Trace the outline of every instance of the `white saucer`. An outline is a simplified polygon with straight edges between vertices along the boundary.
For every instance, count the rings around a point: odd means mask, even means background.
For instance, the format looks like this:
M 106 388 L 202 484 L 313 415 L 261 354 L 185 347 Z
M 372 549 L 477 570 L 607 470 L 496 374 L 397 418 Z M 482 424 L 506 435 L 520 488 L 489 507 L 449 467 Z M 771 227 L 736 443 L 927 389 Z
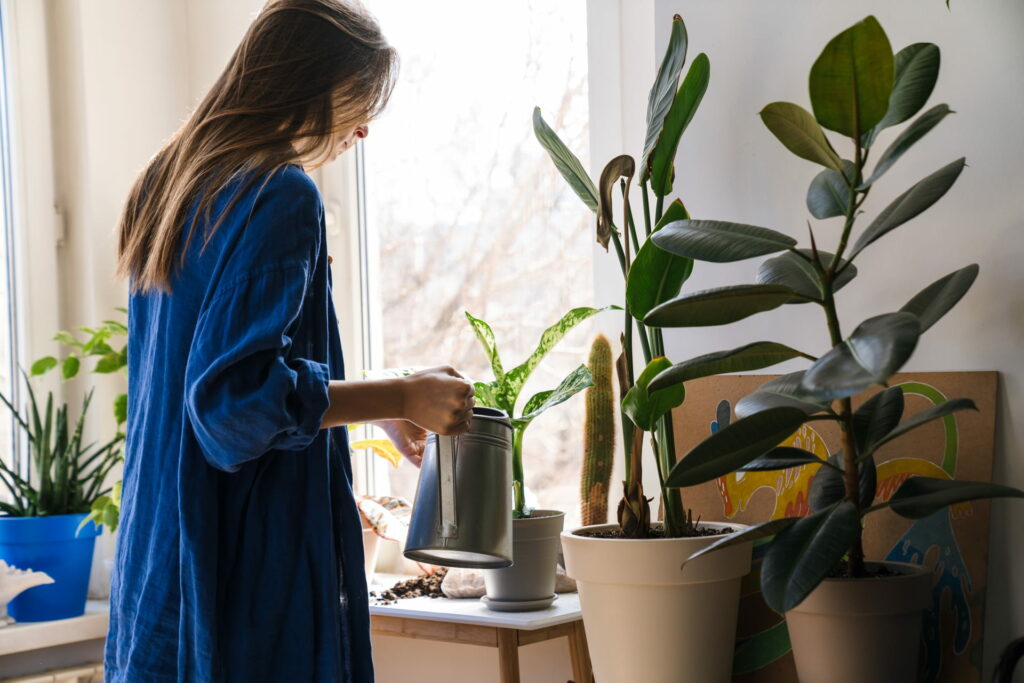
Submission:
M 544 609 L 550 606 L 558 598 L 558 594 L 552 594 L 551 596 L 537 600 L 517 601 L 500 601 L 491 599 L 486 596 L 480 598 L 487 608 L 495 611 L 512 612 L 517 612 L 534 611 Z

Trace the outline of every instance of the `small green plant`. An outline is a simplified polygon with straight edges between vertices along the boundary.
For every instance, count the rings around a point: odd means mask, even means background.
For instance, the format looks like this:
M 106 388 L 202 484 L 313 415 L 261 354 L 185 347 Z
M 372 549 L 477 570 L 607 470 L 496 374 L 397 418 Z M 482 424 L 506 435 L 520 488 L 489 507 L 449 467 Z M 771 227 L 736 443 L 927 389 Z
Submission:
M 866 576 L 862 538 L 865 515 L 887 508 L 908 519 L 921 519 L 956 503 L 982 498 L 1024 497 L 1023 491 L 996 484 L 912 476 L 887 500 L 876 500 L 875 454 L 880 447 L 933 420 L 976 406 L 969 398 L 955 398 L 902 420 L 905 402 L 901 388 L 887 383 L 910 357 L 922 335 L 965 296 L 980 270 L 973 264 L 942 277 L 917 293 L 898 311 L 870 317 L 844 337 L 834 294 L 857 277 L 856 258 L 886 235 L 928 209 L 951 188 L 966 164 L 961 157 L 917 182 L 885 208 L 853 240 L 855 224 L 874 185 L 904 154 L 952 111 L 946 104 L 935 105 L 913 120 L 867 168 L 875 143 L 886 128 L 908 121 L 922 109 L 931 94 L 939 72 L 939 47 L 920 42 L 893 53 L 885 32 L 874 17 L 868 17 L 831 39 L 811 68 L 809 83 L 813 114 L 796 104 L 776 101 L 762 109 L 761 120 L 789 151 L 824 168 L 810 183 L 806 206 L 816 219 L 840 218 L 834 254 L 824 251 L 809 224 L 809 247 L 801 249 L 790 235 L 766 228 L 715 220 L 678 220 L 665 225 L 652 239 L 671 255 L 711 262 L 733 262 L 776 253 L 757 269 L 756 284 L 741 284 L 678 297 L 650 310 L 643 320 L 651 327 L 686 327 L 725 324 L 788 304 L 813 304 L 821 309 L 832 347 L 818 358 L 774 342 L 761 341 L 687 360 L 661 372 L 649 385 L 656 390 L 714 374 L 755 370 L 801 356 L 813 362 L 807 369 L 771 380 L 736 404 L 738 420 L 699 443 L 672 468 L 666 484 L 676 488 L 701 484 L 736 471 L 779 470 L 811 464 L 820 466 L 809 490 L 812 515 L 772 520 L 724 538 L 695 556 L 755 539 L 770 538 L 761 571 L 762 592 L 769 606 L 782 613 L 796 607 L 827 576 L 843 567 L 854 577 Z M 802 449 L 776 446 L 810 420 L 836 421 L 842 432 L 842 450 L 825 461 Z M 846 137 L 852 159 L 841 158 L 822 128 Z M 853 410 L 852 397 L 878 385 L 888 387 Z M 927 256 L 926 248 L 914 254 L 919 261 Z
M 493 382 L 475 382 L 475 398 L 478 405 L 501 409 L 511 417 L 513 428 L 513 478 L 514 500 L 513 514 L 515 518 L 529 517 L 531 513 L 525 502 L 523 462 L 523 437 L 526 429 L 535 418 L 550 408 L 562 403 L 592 384 L 591 372 L 582 364 L 564 378 L 555 389 L 540 392 L 531 397 L 517 415 L 516 409 L 520 394 L 530 376 L 547 354 L 573 327 L 603 310 L 583 307 L 572 309 L 556 323 L 544 331 L 538 346 L 524 362 L 506 372 L 501 361 L 493 331 L 487 323 L 466 312 L 466 316 L 489 360 L 494 377 Z
M 101 446 L 83 444 L 83 432 L 92 396 L 91 392 L 84 397 L 79 417 L 75 422 L 69 420 L 67 403 L 56 406 L 52 392 L 48 394 L 45 408 L 41 410 L 27 376 L 25 382 L 29 398 L 24 415 L 1 393 L 0 400 L 5 404 L 28 439 L 30 462 L 29 473 L 24 478 L 0 459 L 0 481 L 10 495 L 10 502 L 0 502 L 0 510 L 10 516 L 29 517 L 89 513 L 93 504 L 111 491 L 103 488 L 106 477 L 120 460 L 123 435 L 119 434 Z
M 592 342 L 587 365 L 594 385 L 585 390 L 584 454 L 580 493 L 582 525 L 603 524 L 607 522 L 607 507 L 611 474 L 614 461 L 615 443 L 613 370 L 612 353 L 610 343 L 604 335 L 598 335 Z

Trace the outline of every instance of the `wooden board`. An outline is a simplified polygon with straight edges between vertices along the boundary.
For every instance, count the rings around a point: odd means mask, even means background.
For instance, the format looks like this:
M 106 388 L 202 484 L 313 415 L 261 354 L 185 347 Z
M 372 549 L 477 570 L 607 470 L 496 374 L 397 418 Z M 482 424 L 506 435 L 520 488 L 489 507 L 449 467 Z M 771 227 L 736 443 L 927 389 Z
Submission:
M 867 516 L 865 539 L 866 557 L 924 564 L 933 569 L 933 605 L 925 616 L 925 641 L 922 648 L 922 681 L 948 683 L 980 683 L 987 574 L 990 502 L 963 503 L 913 523 L 887 510 Z M 925 425 L 882 447 L 876 454 L 879 500 L 887 499 L 908 476 L 919 475 L 991 482 L 992 472 L 998 372 L 943 372 L 897 374 L 891 383 L 903 385 L 906 405 L 904 418 L 952 397 L 973 398 L 980 411 L 963 411 Z M 733 474 L 704 485 L 683 490 L 684 503 L 705 520 L 731 520 L 748 525 L 779 517 L 808 514 L 807 492 L 817 465 L 781 471 Z M 755 570 L 745 579 L 733 676 L 736 683 L 788 683 L 796 679 L 784 621 L 764 604 L 758 588 L 760 549 L 755 547 Z M 731 375 L 688 381 L 686 403 L 673 414 L 678 453 L 683 454 L 729 420 L 735 420 L 735 402 L 777 375 Z M 816 421 L 805 425 L 784 444 L 804 448 L 824 457 L 839 450 L 839 430 L 831 421 Z M 876 390 L 858 396 L 854 407 L 874 394 Z

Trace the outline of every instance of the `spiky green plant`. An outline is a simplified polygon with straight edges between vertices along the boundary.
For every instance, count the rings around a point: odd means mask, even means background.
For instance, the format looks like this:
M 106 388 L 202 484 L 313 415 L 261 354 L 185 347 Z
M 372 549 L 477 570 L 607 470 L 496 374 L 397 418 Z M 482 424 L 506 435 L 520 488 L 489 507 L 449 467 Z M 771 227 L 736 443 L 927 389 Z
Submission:
M 607 508 L 611 473 L 614 461 L 615 442 L 613 370 L 612 353 L 610 343 L 604 335 L 597 335 L 591 345 L 587 365 L 592 377 L 593 385 L 585 391 L 584 451 L 580 491 L 582 524 L 587 525 L 603 524 L 607 522 Z

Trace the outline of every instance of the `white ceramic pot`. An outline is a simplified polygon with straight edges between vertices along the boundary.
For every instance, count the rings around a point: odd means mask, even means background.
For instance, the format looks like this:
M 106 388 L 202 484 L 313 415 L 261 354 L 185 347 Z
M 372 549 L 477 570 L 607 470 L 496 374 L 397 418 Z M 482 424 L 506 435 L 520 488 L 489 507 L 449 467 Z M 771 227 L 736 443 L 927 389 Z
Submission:
M 722 536 L 643 540 L 595 538 L 577 535 L 578 530 L 616 530 L 614 523 L 579 528 L 561 534 L 567 573 L 577 584 L 596 683 L 729 683 L 731 676 L 741 578 L 751 570 L 751 543 L 744 543 L 706 556 L 680 567 L 685 560 Z M 703 522 L 701 527 L 742 529 L 742 525 Z
M 931 602 L 932 577 L 928 569 L 916 565 L 889 562 L 885 564 L 898 573 L 893 576 L 863 579 L 826 579 L 797 607 L 785 614 L 798 676 L 800 683 L 904 683 L 917 680 L 918 660 L 924 610 Z M 869 567 L 881 564 L 868 562 Z

